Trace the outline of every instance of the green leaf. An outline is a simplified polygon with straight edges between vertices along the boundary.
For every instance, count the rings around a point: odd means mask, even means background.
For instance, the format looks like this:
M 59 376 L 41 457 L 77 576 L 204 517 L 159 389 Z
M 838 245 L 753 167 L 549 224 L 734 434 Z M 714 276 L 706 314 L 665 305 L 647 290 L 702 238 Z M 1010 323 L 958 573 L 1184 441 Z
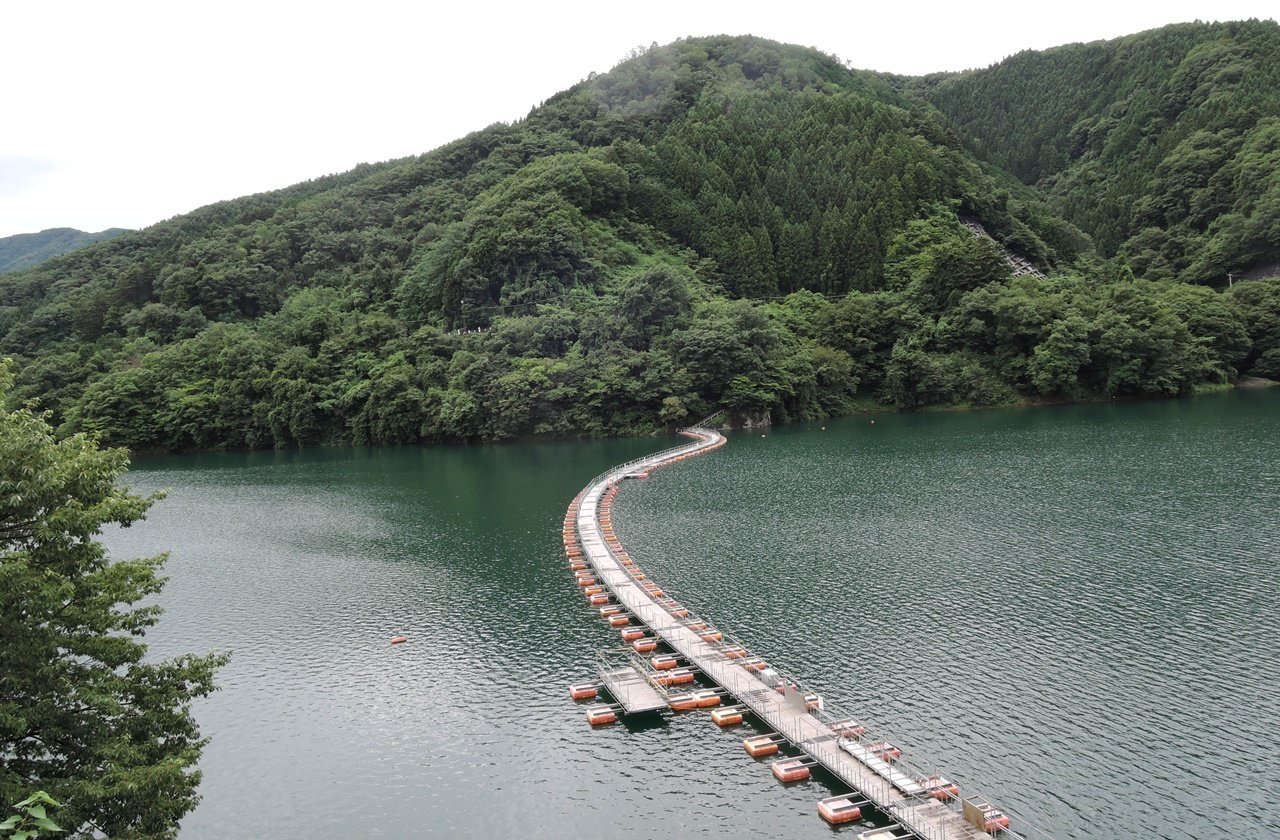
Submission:
M 23 649 L 6 661 L 4 717 L 30 722 L 31 734 L 47 743 L 74 744 L 64 754 L 33 760 L 26 773 L 78 792 L 75 822 L 89 821 L 109 836 L 125 836 L 140 824 L 174 828 L 195 803 L 199 774 L 178 772 L 197 763 L 202 743 L 189 710 L 190 700 L 212 692 L 214 672 L 225 656 L 185 656 L 165 661 L 144 661 L 143 632 L 156 622 L 157 608 L 137 603 L 160 590 L 162 557 L 132 560 L 110 558 L 95 537 L 108 525 L 126 526 L 141 519 L 154 499 L 135 495 L 116 482 L 128 464 L 127 452 L 101 449 L 83 434 L 64 438 L 49 426 L 45 416 L 26 408 L 9 408 L 10 362 L 0 358 L 0 508 L 0 534 L 18 534 L 20 538 L 0 546 L 6 597 L 0 599 L 0 628 L 26 627 Z M 3 836 L 33 837 L 61 830 L 49 816 L 59 804 L 44 791 L 36 791 L 20 803 L 18 821 L 8 823 Z M 102 725 L 86 725 L 77 714 L 85 706 L 104 711 Z M 109 757 L 112 771 L 100 777 L 101 756 Z M 118 711 L 138 700 L 136 711 L 124 716 Z

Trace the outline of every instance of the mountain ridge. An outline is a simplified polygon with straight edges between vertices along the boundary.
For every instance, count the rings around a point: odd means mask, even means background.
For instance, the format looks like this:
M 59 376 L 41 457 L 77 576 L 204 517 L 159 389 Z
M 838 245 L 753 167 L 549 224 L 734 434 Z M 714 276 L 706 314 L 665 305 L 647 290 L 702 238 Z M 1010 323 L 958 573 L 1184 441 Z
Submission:
M 63 426 L 128 446 L 178 448 L 505 438 L 529 434 L 614 434 L 653 430 L 721 407 L 780 420 L 838 415 L 872 404 L 892 407 L 1191 392 L 1243 374 L 1280 372 L 1280 294 L 1275 283 L 1252 281 L 1224 294 L 1203 286 L 1137 279 L 1125 260 L 1098 255 L 1089 236 L 1054 213 L 1033 187 L 970 154 L 950 119 L 891 77 L 850 69 L 814 50 L 748 37 L 720 36 L 653 47 L 546 100 L 519 123 L 491 125 L 434 151 L 216 204 L 0 280 L 0 351 L 19 361 L 14 400 L 39 400 Z M 1013 277 L 1001 249 L 963 226 L 971 219 L 1049 276 Z
M 112 238 L 128 231 L 123 228 L 111 228 L 95 233 L 86 232 L 71 228 L 50 228 L 34 233 L 17 234 L 0 238 L 0 275 L 31 267 L 58 255 Z

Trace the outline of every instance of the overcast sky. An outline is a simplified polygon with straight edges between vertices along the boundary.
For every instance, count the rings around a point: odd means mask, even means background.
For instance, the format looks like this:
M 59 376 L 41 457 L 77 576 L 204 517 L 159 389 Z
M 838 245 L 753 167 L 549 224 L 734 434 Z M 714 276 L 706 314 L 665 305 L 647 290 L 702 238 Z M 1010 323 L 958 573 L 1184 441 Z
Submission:
M 812 46 L 865 68 L 909 74 L 987 66 L 1019 50 L 1114 37 L 1179 21 L 1276 17 L 1276 0 L 1167 0 L 1154 4 L 1081 0 L 1051 5 L 1032 2 L 831 2 L 667 2 L 453 2 L 444 10 L 432 3 L 373 0 L 343 3 L 222 0 L 216 3 L 2 0 L 0 9 L 0 236 L 64 226 L 96 231 L 110 226 L 139 228 L 221 199 L 272 189 L 369 162 L 421 153 L 494 122 L 520 119 L 537 103 L 594 72 L 606 72 L 633 47 L 694 35 L 746 33 Z

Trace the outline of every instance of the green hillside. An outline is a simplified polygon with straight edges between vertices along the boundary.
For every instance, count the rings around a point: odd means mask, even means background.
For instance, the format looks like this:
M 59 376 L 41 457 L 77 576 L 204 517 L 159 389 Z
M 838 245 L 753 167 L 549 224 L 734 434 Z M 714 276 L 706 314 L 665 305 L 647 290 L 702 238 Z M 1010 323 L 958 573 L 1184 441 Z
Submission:
M 1139 276 L 1221 285 L 1256 266 L 1280 260 L 1280 27 L 1274 21 L 1182 24 L 1109 41 L 1020 53 L 990 68 L 953 77 L 931 78 L 923 87 L 929 100 L 944 112 L 978 155 L 1038 187 L 1052 209 L 1091 234 L 1105 255 L 1123 254 Z
M 1280 285 L 1244 283 L 1229 295 L 1168 280 L 1137 280 L 1123 263 L 1100 258 L 1078 227 L 1054 215 L 1033 189 L 966 152 L 953 125 L 933 106 L 874 74 L 852 71 L 818 52 L 752 38 L 716 37 L 656 47 L 553 97 L 516 124 L 492 126 L 427 154 L 211 206 L 0 280 L 0 351 L 19 362 L 14 400 L 38 399 L 66 428 L 93 431 L 112 444 L 181 448 L 466 439 L 637 432 L 686 421 L 722 407 L 781 420 L 841 414 L 867 405 L 992 404 L 1024 399 L 1182 393 L 1244 373 L 1280 374 Z M 961 221 L 976 223 L 1049 275 L 1015 277 L 996 242 L 972 235 Z
M 53 257 L 85 246 L 117 236 L 126 230 L 119 228 L 112 228 L 96 233 L 89 233 L 69 228 L 53 228 L 30 234 L 21 234 L 0 238 L 0 274 L 5 274 L 33 266 Z

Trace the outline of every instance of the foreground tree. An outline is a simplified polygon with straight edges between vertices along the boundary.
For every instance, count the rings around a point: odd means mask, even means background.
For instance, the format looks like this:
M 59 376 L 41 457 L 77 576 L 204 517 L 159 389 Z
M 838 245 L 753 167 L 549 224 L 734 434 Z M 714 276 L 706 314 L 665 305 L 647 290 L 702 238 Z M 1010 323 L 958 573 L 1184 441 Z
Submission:
M 61 807 L 59 803 L 42 790 L 15 804 L 13 814 L 0 823 L 0 836 L 4 836 L 11 840 L 31 840 L 38 837 L 43 833 L 47 836 L 53 833 L 61 833 L 62 829 L 48 817 L 48 809 Z
M 193 768 L 205 743 L 190 713 L 191 701 L 214 690 L 213 675 L 225 656 L 185 656 L 162 662 L 144 662 L 143 633 L 158 620 L 159 607 L 134 605 L 164 586 L 158 571 L 165 557 L 111 562 L 97 538 L 105 524 L 126 526 L 141 519 L 157 496 L 142 498 L 115 484 L 129 462 L 125 450 L 103 450 L 83 434 L 60 440 L 39 413 L 4 408 L 11 380 L 9 362 L 0 359 L 0 803 L 9 809 L 35 789 L 46 790 L 64 804 L 58 819 L 73 837 L 100 833 L 114 837 L 163 838 L 176 836 L 179 819 L 196 804 L 200 773 Z

